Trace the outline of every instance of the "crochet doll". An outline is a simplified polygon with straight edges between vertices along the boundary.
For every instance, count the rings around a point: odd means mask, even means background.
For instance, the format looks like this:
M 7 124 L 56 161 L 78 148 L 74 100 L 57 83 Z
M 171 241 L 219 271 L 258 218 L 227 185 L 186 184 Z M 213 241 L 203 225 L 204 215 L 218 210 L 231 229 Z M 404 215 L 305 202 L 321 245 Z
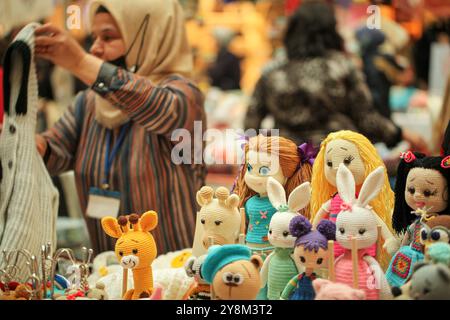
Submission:
M 335 276 L 336 282 L 352 285 L 356 288 L 364 291 L 368 300 L 374 300 L 391 298 L 391 291 L 380 265 L 370 253 L 371 247 L 377 243 L 378 238 L 377 215 L 368 204 L 375 198 L 383 187 L 385 170 L 384 167 L 379 167 L 369 174 L 363 183 L 358 198 L 355 197 L 355 180 L 350 170 L 344 164 L 340 164 L 338 169 L 336 182 L 339 194 L 343 201 L 342 210 L 339 214 L 336 220 L 336 239 L 345 250 L 343 254 L 336 259 L 334 266 Z
M 245 161 L 238 176 L 233 190 L 240 198 L 239 207 L 245 209 L 247 227 L 246 234 L 246 243 L 253 253 L 259 255 L 264 259 L 272 252 L 273 248 L 268 239 L 269 225 L 272 217 L 277 210 L 272 205 L 267 194 L 267 178 L 272 177 L 284 186 L 287 198 L 295 188 L 304 182 L 310 181 L 314 154 L 310 145 L 306 144 L 298 146 L 292 141 L 282 137 L 260 135 L 250 138 L 244 149 Z M 300 212 L 305 216 L 309 216 L 309 206 Z M 257 299 L 266 299 L 264 288 Z
M 446 213 L 448 212 L 448 188 L 450 176 L 450 157 L 425 157 L 423 154 L 410 152 L 402 153 L 402 160 L 398 166 L 396 183 L 395 188 L 396 193 L 395 204 L 393 215 L 393 226 L 397 233 L 406 232 L 402 242 L 402 246 L 398 252 L 394 255 L 386 272 L 386 276 L 390 285 L 398 287 L 402 286 L 411 275 L 414 264 L 424 259 L 423 248 L 420 237 L 420 232 L 423 226 L 421 222 L 422 216 L 425 212 L 427 216 Z
M 312 161 L 312 157 L 304 144 L 300 148 L 292 141 L 283 137 L 259 135 L 251 138 L 245 146 L 245 162 L 237 178 L 234 191 L 240 198 L 239 208 L 244 206 L 245 210 L 247 223 L 246 242 L 251 249 L 260 253 L 266 251 L 270 252 L 272 248 L 268 240 L 268 232 L 270 221 L 276 210 L 271 204 L 267 194 L 267 180 L 270 176 L 283 185 L 287 196 L 299 185 L 311 179 Z M 309 208 L 305 208 L 302 214 L 309 216 Z
M 434 216 L 422 223 L 422 228 L 420 232 L 421 242 L 424 247 L 424 253 L 426 254 L 430 246 L 437 243 L 441 243 L 450 244 L 450 215 L 440 215 L 438 216 Z
M 311 184 L 313 192 L 310 202 L 313 226 L 317 226 L 321 219 L 328 219 L 335 222 L 341 209 L 342 200 L 337 191 L 336 182 L 336 174 L 339 166 L 342 162 L 352 173 L 356 183 L 355 196 L 359 194 L 363 182 L 374 169 L 384 164 L 373 144 L 363 135 L 352 131 L 343 130 L 331 133 L 322 141 L 319 153 L 314 162 Z M 398 244 L 391 231 L 391 214 L 394 203 L 394 194 L 390 186 L 388 176 L 385 171 L 384 176 L 384 182 L 378 196 L 373 199 L 370 204 L 376 214 L 377 224 L 382 225 L 382 237 L 385 242 L 385 248 L 390 255 L 398 249 Z M 342 255 L 344 250 L 339 243 L 335 243 L 334 253 L 336 257 Z M 381 265 L 387 266 L 390 257 L 385 253 L 381 252 Z M 376 253 L 376 245 L 373 245 L 368 252 L 373 257 Z
M 103 230 L 110 236 L 117 239 L 115 250 L 116 255 L 122 267 L 133 271 L 134 289 L 127 290 L 123 297 L 124 300 L 134 300 L 151 297 L 153 290 L 153 278 L 152 263 L 157 255 L 156 243 L 150 231 L 154 230 L 158 223 L 158 214 L 154 211 L 147 211 L 140 217 L 136 214 L 132 214 L 128 216 L 121 216 L 117 219 L 113 217 L 106 217 L 102 218 L 101 222 Z
M 234 245 L 213 246 L 209 247 L 207 256 L 201 268 L 202 275 L 206 281 L 212 285 L 212 290 L 214 299 L 219 300 L 255 300 L 261 285 L 260 270 L 263 262 L 260 256 L 256 255 L 252 256 L 249 248 L 243 245 L 236 244 Z
M 197 192 L 196 197 L 197 201 L 201 208 L 198 213 L 203 229 L 203 238 L 202 240 L 203 246 L 206 250 L 211 245 L 210 241 L 217 245 L 234 244 L 238 242 L 241 228 L 241 215 L 238 209 L 239 197 L 235 194 L 230 195 L 228 189 L 224 187 L 219 187 L 215 192 L 210 186 L 204 186 Z
M 296 264 L 305 268 L 305 271 L 293 277 L 286 286 L 281 296 L 281 299 L 300 300 L 314 300 L 315 296 L 315 292 L 313 288 L 312 281 L 316 279 L 315 270 L 327 265 L 327 258 L 328 240 L 335 240 L 336 227 L 334 223 L 328 220 L 322 220 L 318 225 L 316 230 L 312 230 L 312 225 L 304 216 L 297 216 L 291 220 L 290 227 L 290 233 L 297 238 L 295 242 L 295 248 L 293 256 Z
M 310 183 L 306 182 L 294 189 L 287 200 L 284 189 L 281 184 L 274 179 L 270 177 L 267 183 L 268 196 L 273 206 L 278 210 L 274 215 L 270 223 L 268 232 L 269 242 L 273 245 L 275 249 L 265 260 L 261 273 L 262 284 L 263 288 L 267 284 L 267 298 L 270 300 L 279 300 L 286 285 L 293 276 L 297 275 L 299 271 L 292 256 L 295 243 L 295 238 L 291 232 L 289 227 L 292 220 L 299 216 L 298 211 L 306 207 L 309 203 L 311 191 L 310 190 Z

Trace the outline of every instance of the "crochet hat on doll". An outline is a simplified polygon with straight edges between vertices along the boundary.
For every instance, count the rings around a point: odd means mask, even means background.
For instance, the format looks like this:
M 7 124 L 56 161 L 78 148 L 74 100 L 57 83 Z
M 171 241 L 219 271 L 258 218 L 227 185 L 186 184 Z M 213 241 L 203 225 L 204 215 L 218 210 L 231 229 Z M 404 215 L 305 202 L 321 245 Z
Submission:
M 203 277 L 208 283 L 212 283 L 213 280 L 217 272 L 227 265 L 236 261 L 243 260 L 250 260 L 251 252 L 249 248 L 243 245 L 233 245 L 213 246 L 209 248 L 207 256 L 201 268 L 201 272 Z

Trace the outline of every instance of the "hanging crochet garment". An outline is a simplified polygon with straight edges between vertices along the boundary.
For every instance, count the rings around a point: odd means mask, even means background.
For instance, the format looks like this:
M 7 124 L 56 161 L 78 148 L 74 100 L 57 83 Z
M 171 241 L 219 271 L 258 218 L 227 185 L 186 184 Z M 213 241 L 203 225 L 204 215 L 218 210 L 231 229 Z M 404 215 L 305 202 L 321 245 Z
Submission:
M 54 249 L 56 245 L 56 222 L 59 198 L 58 193 L 52 183 L 42 159 L 37 150 L 35 139 L 38 97 L 38 91 L 34 60 L 34 30 L 39 24 L 29 24 L 19 33 L 6 52 L 4 62 L 4 95 L 5 121 L 0 139 L 1 182 L 0 187 L 0 250 L 25 249 L 35 256 L 39 256 L 41 246 L 50 241 Z M 17 277 L 25 277 L 29 275 L 23 258 L 19 263 Z
M 406 283 L 412 273 L 414 265 L 424 259 L 423 246 L 420 241 L 420 232 L 422 225 L 419 218 L 409 227 L 408 232 L 410 232 L 412 236 L 412 241 L 410 245 L 402 246 L 396 254 L 392 258 L 389 266 L 386 272 L 386 278 L 389 284 L 390 285 L 399 287 Z

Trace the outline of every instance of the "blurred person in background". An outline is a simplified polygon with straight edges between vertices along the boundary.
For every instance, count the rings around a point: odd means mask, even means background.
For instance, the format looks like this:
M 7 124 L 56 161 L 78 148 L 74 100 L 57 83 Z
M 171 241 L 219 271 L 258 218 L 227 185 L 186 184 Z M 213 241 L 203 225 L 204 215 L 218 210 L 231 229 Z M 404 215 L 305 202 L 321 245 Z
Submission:
M 384 33 L 377 29 L 370 29 L 366 27 L 362 27 L 356 31 L 356 38 L 359 42 L 360 52 L 363 64 L 363 72 L 373 100 L 373 104 L 380 114 L 387 118 L 391 118 L 390 95 L 390 90 L 393 84 L 406 84 L 409 76 L 410 83 L 413 79 L 412 74 L 404 67 L 397 62 L 394 55 L 382 52 L 381 47 L 387 38 Z
M 230 50 L 229 45 L 236 35 L 233 30 L 226 28 L 216 28 L 213 32 L 218 48 L 217 56 L 214 63 L 209 68 L 207 72 L 213 87 L 217 87 L 223 90 L 240 90 L 241 71 L 240 66 L 240 58 L 232 52 Z
M 284 40 L 288 59 L 286 63 L 264 74 L 257 83 L 246 116 L 245 129 L 259 129 L 265 116 L 272 115 L 275 121 L 275 128 L 280 129 L 280 135 L 287 137 L 299 143 L 307 141 L 317 145 L 331 132 L 345 129 L 357 131 L 365 135 L 374 142 L 383 142 L 389 147 L 393 147 L 403 139 L 409 142 L 413 149 L 428 153 L 428 148 L 423 138 L 407 129 L 400 128 L 389 119 L 383 116 L 375 109 L 362 73 L 354 66 L 349 57 L 345 54 L 343 41 L 336 29 L 336 20 L 333 8 L 322 1 L 309 1 L 303 3 L 297 11 L 290 18 Z
M 82 211 L 86 213 L 91 195 L 101 195 L 106 198 L 119 194 L 120 204 L 118 214 L 142 213 L 154 209 L 159 215 L 158 227 L 153 232 L 159 254 L 192 246 L 195 223 L 196 204 L 195 193 L 203 185 L 206 172 L 203 165 L 187 164 L 175 165 L 170 156 L 175 143 L 171 141 L 171 135 L 175 129 L 187 129 L 192 135 L 195 121 L 203 121 L 204 126 L 203 96 L 197 87 L 189 79 L 192 69 L 192 58 L 185 34 L 183 13 L 177 0 L 134 0 L 132 4 L 121 0 L 97 0 L 92 2 L 90 17 L 94 43 L 88 53 L 66 32 L 49 23 L 35 30 L 35 56 L 48 60 L 67 70 L 86 84 L 88 89 L 78 94 L 73 104 L 55 125 L 37 138 L 37 145 L 50 173 L 56 175 L 73 169 Z M 92 246 L 96 254 L 114 249 L 114 240 L 105 234 L 97 217 L 85 215 Z M 113 215 L 117 212 L 104 212 L 103 215 Z

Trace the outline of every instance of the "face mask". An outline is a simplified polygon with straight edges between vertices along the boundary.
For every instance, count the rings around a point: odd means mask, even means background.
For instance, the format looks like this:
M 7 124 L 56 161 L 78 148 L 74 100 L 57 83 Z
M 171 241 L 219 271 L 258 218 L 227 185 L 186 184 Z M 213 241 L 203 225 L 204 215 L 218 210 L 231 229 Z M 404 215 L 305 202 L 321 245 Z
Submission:
M 116 66 L 124 69 L 127 70 L 126 60 L 126 56 L 124 55 L 116 59 L 108 62 Z

